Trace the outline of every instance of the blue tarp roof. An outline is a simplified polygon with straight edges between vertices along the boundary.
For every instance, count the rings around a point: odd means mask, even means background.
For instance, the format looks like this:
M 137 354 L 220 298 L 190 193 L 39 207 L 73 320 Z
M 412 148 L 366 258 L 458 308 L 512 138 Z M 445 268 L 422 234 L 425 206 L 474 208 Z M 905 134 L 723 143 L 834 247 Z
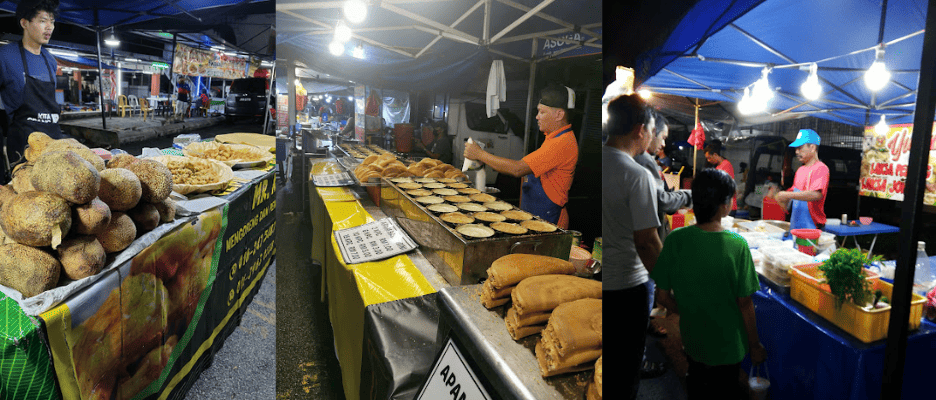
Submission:
M 53 54 L 54 58 L 61 61 L 62 60 L 75 64 L 96 68 L 99 66 L 97 60 L 79 56 L 66 55 L 58 54 Z M 102 69 L 117 69 L 113 66 L 102 62 L 101 65 Z M 131 71 L 125 68 L 124 68 L 121 70 Z
M 217 7 L 243 3 L 245 0 L 182 0 L 169 2 L 146 0 L 60 0 L 58 21 L 72 23 L 77 25 L 110 27 L 137 23 L 168 16 L 185 16 L 185 12 L 189 12 Z M 14 12 L 19 1 L 3 0 L 0 4 L 0 9 L 5 11 Z M 251 3 L 255 0 L 246 0 Z M 97 19 L 95 16 L 97 10 Z
M 770 87 L 780 88 L 771 105 L 771 114 L 804 113 L 853 125 L 875 124 L 884 113 L 889 123 L 911 123 L 916 95 L 927 3 L 922 0 L 888 0 L 883 31 L 881 26 L 882 4 L 865 0 L 839 0 L 832 2 L 819 2 L 811 0 L 740 0 L 733 2 L 702 0 L 693 8 L 670 35 L 664 45 L 640 56 L 636 66 L 636 85 L 654 91 L 704 99 L 738 102 L 744 89 L 759 79 L 764 64 L 774 67 L 769 76 Z M 879 34 L 886 45 L 884 60 L 888 70 L 892 72 L 891 82 L 883 89 L 873 94 L 865 85 L 862 77 L 875 58 L 874 47 L 879 44 Z M 808 77 L 808 64 L 801 67 L 783 67 L 816 61 L 823 92 L 821 99 L 807 103 L 800 92 L 800 86 Z
M 493 38 L 527 13 L 523 8 L 530 9 L 544 3 L 548 4 L 539 11 L 547 17 L 534 15 L 486 46 L 479 44 L 483 36 L 484 16 L 484 2 L 427 2 L 369 5 L 367 19 L 359 25 L 349 24 L 356 36 L 345 46 L 348 52 L 359 43 L 363 45 L 366 55 L 364 60 L 355 59 L 348 54 L 339 57 L 331 56 L 327 45 L 332 41 L 334 28 L 343 12 L 335 8 L 312 8 L 302 1 L 277 1 L 277 53 L 288 58 L 290 54 L 314 70 L 385 88 L 405 90 L 427 90 L 456 93 L 464 89 L 483 67 L 495 59 L 561 57 L 600 53 L 601 2 L 597 0 L 567 0 L 561 1 L 515 0 L 491 3 L 489 38 Z M 419 53 L 438 36 L 442 28 L 450 28 L 463 37 L 472 36 L 467 40 L 453 39 L 450 35 L 435 42 L 426 52 Z M 574 40 L 578 43 L 539 40 L 535 57 L 531 42 L 533 35 Z M 519 5 L 520 9 L 504 3 Z M 463 14 L 474 10 L 462 19 Z

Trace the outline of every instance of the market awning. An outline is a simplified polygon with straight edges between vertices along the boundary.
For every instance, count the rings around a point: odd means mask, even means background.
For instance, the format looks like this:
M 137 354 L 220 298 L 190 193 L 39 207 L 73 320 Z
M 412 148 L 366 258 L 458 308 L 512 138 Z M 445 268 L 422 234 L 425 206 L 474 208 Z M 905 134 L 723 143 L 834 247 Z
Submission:
M 68 67 L 82 69 L 98 69 L 98 61 L 96 60 L 76 55 L 70 55 L 52 54 L 57 61 L 60 67 Z M 101 67 L 104 69 L 118 69 L 115 67 L 105 63 L 101 63 Z M 133 71 L 122 67 L 121 70 L 128 71 Z
M 496 58 L 521 62 L 601 53 L 601 2 L 596 0 L 573 0 L 558 2 L 551 0 L 507 0 L 464 2 L 441 0 L 419 1 L 389 0 L 368 7 L 366 20 L 358 25 L 349 24 L 353 34 L 342 56 L 332 56 L 328 48 L 342 13 L 343 2 L 277 1 L 277 47 L 280 57 L 293 57 L 314 70 L 338 76 L 353 77 L 360 82 L 391 89 L 410 90 L 427 90 L 458 93 L 468 85 L 480 68 Z M 364 59 L 352 57 L 352 50 L 359 46 L 363 49 Z
M 922 0 L 889 1 L 884 11 L 878 2 L 871 4 L 863 0 L 844 0 L 833 4 L 804 0 L 734 1 L 702 0 L 694 7 L 670 35 L 664 45 L 639 57 L 636 66 L 636 86 L 653 91 L 710 100 L 736 102 L 741 99 L 744 89 L 759 79 L 764 68 L 772 68 L 767 80 L 776 94 L 770 106 L 769 117 L 787 118 L 791 115 L 810 115 L 858 126 L 876 123 L 885 114 L 889 123 L 911 123 L 915 103 L 927 2 Z M 884 43 L 884 61 L 892 79 L 883 89 L 873 92 L 864 84 L 863 76 L 875 59 L 875 47 Z M 808 76 L 811 62 L 817 64 L 822 96 L 816 101 L 806 101 L 799 88 Z M 761 114 L 759 122 L 771 122 Z
M 58 22 L 65 22 L 87 26 L 100 26 L 105 28 L 142 22 L 163 17 L 198 19 L 191 16 L 191 12 L 195 11 L 236 4 L 245 2 L 242 0 L 190 0 L 164 1 L 138 0 L 61 0 L 59 6 Z M 15 12 L 18 1 L 5 0 L 0 3 L 0 10 Z M 261 2 L 266 0 L 245 0 L 250 3 Z

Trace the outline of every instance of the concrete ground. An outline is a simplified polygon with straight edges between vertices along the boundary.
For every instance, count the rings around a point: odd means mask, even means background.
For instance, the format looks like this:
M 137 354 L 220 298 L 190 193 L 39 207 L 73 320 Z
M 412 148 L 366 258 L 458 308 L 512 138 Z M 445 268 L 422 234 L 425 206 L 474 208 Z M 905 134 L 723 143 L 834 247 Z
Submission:
M 311 259 L 312 228 L 307 205 L 301 202 L 301 162 L 299 157 L 291 157 L 287 160 L 293 164 L 292 176 L 286 176 L 277 183 L 277 260 L 280 266 L 277 282 L 277 303 L 290 305 L 278 310 L 276 366 L 276 399 L 315 399 L 336 400 L 345 399 L 341 383 L 341 372 L 335 353 L 334 342 L 326 303 L 321 301 L 322 266 Z

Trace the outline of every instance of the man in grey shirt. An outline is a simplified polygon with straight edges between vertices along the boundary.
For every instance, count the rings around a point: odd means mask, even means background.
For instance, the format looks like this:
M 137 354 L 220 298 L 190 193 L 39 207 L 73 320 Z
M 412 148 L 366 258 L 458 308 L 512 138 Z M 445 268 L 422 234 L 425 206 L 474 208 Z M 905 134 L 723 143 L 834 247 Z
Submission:
M 634 399 L 636 395 L 649 315 L 647 281 L 650 273 L 663 246 L 657 230 L 660 225 L 654 179 L 650 171 L 638 164 L 633 157 L 646 152 L 652 138 L 653 121 L 643 101 L 636 94 L 615 97 L 607 105 L 607 116 L 602 127 L 608 138 L 602 149 L 602 180 L 603 300 L 615 310 L 615 319 L 623 322 L 615 332 L 616 339 L 606 344 L 623 346 L 621 364 L 624 368 L 624 397 Z
M 651 112 L 654 122 L 653 136 L 647 151 L 634 158 L 636 162 L 649 170 L 654 178 L 655 190 L 658 201 L 658 215 L 661 225 L 658 230 L 661 241 L 665 241 L 669 228 L 666 215 L 676 213 L 680 208 L 692 208 L 691 191 L 687 190 L 674 191 L 666 187 L 661 168 L 654 160 L 651 154 L 655 154 L 664 146 L 668 133 L 667 121 L 663 116 L 657 113 Z

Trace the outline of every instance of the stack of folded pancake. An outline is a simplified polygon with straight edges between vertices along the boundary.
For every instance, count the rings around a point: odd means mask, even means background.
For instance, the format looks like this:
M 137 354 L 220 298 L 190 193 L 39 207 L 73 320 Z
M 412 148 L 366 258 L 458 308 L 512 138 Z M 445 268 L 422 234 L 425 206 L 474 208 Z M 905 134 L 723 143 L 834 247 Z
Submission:
M 573 302 L 583 299 L 596 299 L 599 306 L 602 295 L 602 282 L 568 275 L 539 275 L 527 278 L 521 281 L 511 293 L 512 306 L 507 312 L 505 320 L 509 332 L 512 338 L 516 340 L 537 333 L 547 328 L 547 321 L 551 321 L 554 310 L 560 307 L 565 303 Z M 598 313 L 600 318 L 600 307 Z
M 557 258 L 547 256 L 526 254 L 511 254 L 499 258 L 493 262 L 487 271 L 488 278 L 482 286 L 481 295 L 482 304 L 489 309 L 505 304 L 510 300 L 513 288 L 522 280 L 532 276 L 548 274 L 575 274 L 575 268 L 571 262 Z
M 595 364 L 594 379 L 593 381 L 589 383 L 586 393 L 586 400 L 602 400 L 602 358 L 604 357 L 599 357 Z
M 535 353 L 539 364 L 542 376 L 547 377 L 572 372 L 577 372 L 597 368 L 596 375 L 600 372 L 600 363 L 595 362 L 602 354 L 602 300 L 593 298 L 586 298 L 564 303 L 554 309 L 535 349 Z M 595 380 L 600 383 L 600 376 Z

